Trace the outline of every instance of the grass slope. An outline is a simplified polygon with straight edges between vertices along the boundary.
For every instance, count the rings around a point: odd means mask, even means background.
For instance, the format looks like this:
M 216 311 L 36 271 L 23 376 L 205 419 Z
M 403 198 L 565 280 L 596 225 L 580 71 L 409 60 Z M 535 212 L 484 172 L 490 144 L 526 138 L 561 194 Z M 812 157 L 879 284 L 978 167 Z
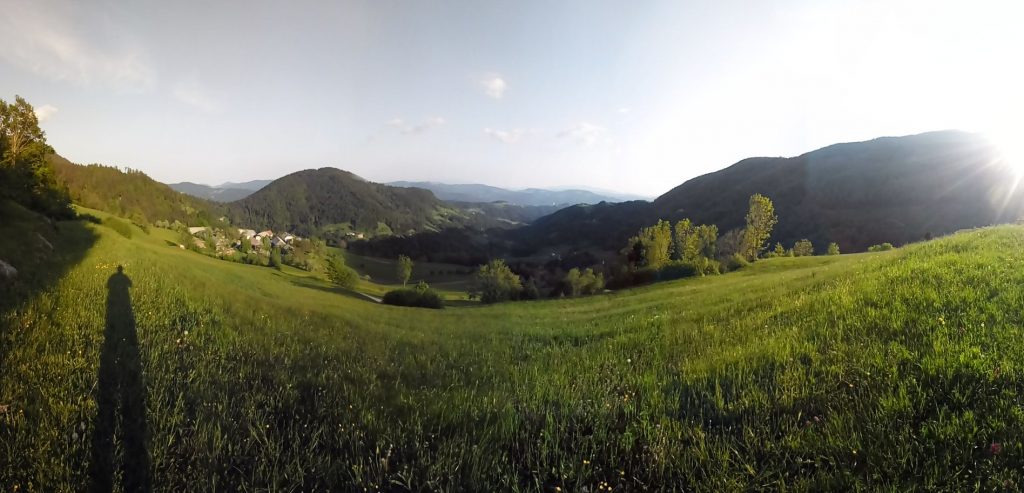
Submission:
M 1023 383 L 1024 227 L 1002 227 L 973 231 L 889 253 L 766 260 L 735 274 L 667 283 L 598 297 L 431 311 L 385 306 L 297 284 L 292 273 L 219 261 L 167 246 L 163 239 L 136 231 L 130 241 L 99 225 L 87 226 L 99 236 L 87 255 L 53 285 L 0 316 L 0 487 L 56 491 L 80 489 L 84 484 L 151 484 L 162 490 L 356 490 L 577 491 L 666 489 L 699 491 L 905 489 L 990 490 L 1024 488 L 1024 413 L 1020 405 Z M 105 383 L 101 360 L 122 366 L 125 379 Z M 122 299 L 124 280 L 113 275 L 119 264 L 131 281 L 127 314 Z M 113 328 L 134 327 L 137 337 L 110 338 Z M 111 414 L 122 423 L 105 439 Z M 122 472 L 121 463 L 149 465 Z

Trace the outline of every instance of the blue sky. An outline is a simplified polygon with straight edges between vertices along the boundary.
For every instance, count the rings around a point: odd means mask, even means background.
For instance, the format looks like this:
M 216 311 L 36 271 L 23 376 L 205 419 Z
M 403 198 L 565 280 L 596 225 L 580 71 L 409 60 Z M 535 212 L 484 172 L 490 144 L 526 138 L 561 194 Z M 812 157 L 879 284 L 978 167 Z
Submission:
M 0 98 L 21 94 L 37 107 L 52 146 L 71 160 L 140 168 L 158 180 L 212 183 L 276 177 L 300 169 L 335 165 L 375 181 L 428 180 L 516 187 L 586 186 L 654 196 L 691 177 L 725 167 L 744 157 L 796 155 L 831 143 L 954 128 L 1016 136 L 1022 128 L 1022 8 L 1014 1 L 669 1 L 491 2 L 487 1 L 219 2 L 0 0 Z

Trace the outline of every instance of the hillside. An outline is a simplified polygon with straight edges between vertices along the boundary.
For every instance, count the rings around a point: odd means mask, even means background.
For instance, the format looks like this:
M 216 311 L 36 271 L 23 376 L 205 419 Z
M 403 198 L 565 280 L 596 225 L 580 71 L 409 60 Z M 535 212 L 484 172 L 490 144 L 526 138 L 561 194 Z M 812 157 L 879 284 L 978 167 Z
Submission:
M 559 211 L 516 233 L 531 248 L 552 245 L 617 249 L 642 224 L 652 224 L 660 218 L 672 220 L 688 217 L 699 223 L 716 224 L 721 232 L 743 226 L 749 195 L 761 193 L 773 200 L 779 221 L 770 241 L 789 245 L 804 237 L 821 246 L 834 241 L 845 251 L 862 251 L 870 245 L 885 242 L 901 244 L 972 227 L 1016 220 L 1024 209 L 1024 188 L 1012 189 L 1018 177 L 1000 161 L 996 149 L 981 135 L 952 131 L 944 131 L 904 137 L 888 137 L 865 142 L 838 144 L 791 158 L 749 158 L 724 169 L 691 179 L 647 204 L 639 202 L 604 206 L 579 206 Z
M 287 230 L 307 237 L 327 227 L 341 225 L 356 231 L 402 233 L 434 230 L 457 223 L 462 217 L 456 210 L 434 197 L 432 193 L 424 189 L 392 187 L 366 181 L 351 173 L 334 168 L 323 168 L 316 170 L 305 170 L 290 174 L 276 180 L 249 196 L 226 206 L 232 222 L 262 229 Z
M 126 239 L 103 226 L 65 221 L 54 231 L 53 245 L 73 262 L 16 307 L 0 306 L 0 417 L 0 483 L 66 491 L 106 482 L 104 457 L 126 455 L 145 468 L 127 469 L 125 481 L 147 481 L 173 491 L 214 483 L 225 490 L 597 490 L 602 485 L 629 492 L 669 484 L 688 490 L 1014 490 L 1024 484 L 1023 419 L 1018 411 L 1024 356 L 1020 327 L 1024 324 L 1024 227 L 1003 227 L 969 232 L 887 253 L 768 260 L 736 273 L 660 284 L 603 296 L 434 311 L 381 306 L 305 283 L 301 273 L 224 262 L 166 245 L 160 230 Z M 127 424 L 110 442 L 115 417 Z M 0 224 L 0 237 L 16 237 L 6 222 Z M 80 227 L 93 237 L 82 242 Z
M 128 218 L 139 215 L 144 220 L 150 222 L 163 220 L 171 222 L 177 220 L 190 225 L 208 224 L 221 216 L 222 212 L 216 204 L 178 192 L 165 185 L 154 180 L 142 172 L 95 164 L 89 165 L 75 164 L 54 153 L 50 159 L 57 181 L 67 186 L 73 201 L 77 204 Z
M 206 185 L 189 182 L 181 182 L 168 184 L 169 187 L 179 192 L 203 199 L 219 202 L 230 202 L 241 199 L 252 194 L 255 190 L 240 188 L 213 187 Z
M 624 200 L 619 195 L 601 194 L 586 190 L 575 189 L 555 190 L 532 188 L 521 190 L 512 190 L 480 184 L 449 184 L 433 182 L 420 182 L 398 181 L 387 183 L 393 186 L 423 188 L 431 191 L 439 198 L 446 201 L 487 203 L 492 202 L 505 202 L 511 204 L 526 206 L 561 206 L 579 204 L 595 204 L 601 202 L 619 202 Z

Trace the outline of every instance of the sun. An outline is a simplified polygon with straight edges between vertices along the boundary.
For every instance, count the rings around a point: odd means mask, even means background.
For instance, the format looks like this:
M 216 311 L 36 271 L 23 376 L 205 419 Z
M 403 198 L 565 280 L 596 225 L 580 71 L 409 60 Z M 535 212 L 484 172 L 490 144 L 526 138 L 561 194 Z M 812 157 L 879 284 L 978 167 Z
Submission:
M 998 130 L 985 132 L 985 135 L 994 143 L 998 150 L 1002 161 L 1019 175 L 1024 175 L 1024 124 L 1019 125 L 1008 125 Z

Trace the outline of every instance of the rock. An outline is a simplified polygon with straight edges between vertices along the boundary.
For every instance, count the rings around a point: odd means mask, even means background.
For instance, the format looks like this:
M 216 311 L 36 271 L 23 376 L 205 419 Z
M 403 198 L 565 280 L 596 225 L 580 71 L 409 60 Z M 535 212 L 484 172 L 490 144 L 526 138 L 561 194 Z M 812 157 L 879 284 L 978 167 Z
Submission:
M 0 278 L 10 279 L 16 277 L 17 273 L 17 269 L 12 266 L 6 262 L 0 259 Z

